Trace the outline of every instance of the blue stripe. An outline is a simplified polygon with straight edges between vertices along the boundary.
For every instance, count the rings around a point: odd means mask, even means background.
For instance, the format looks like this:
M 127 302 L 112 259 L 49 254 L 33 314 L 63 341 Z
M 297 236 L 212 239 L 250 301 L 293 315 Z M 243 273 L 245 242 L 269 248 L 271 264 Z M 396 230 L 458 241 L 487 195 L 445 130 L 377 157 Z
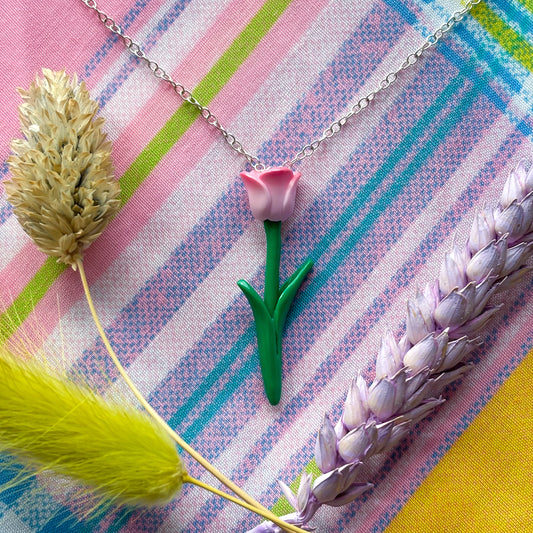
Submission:
M 113 46 L 118 42 L 119 38 L 117 35 L 113 34 L 107 38 L 102 46 L 98 49 L 94 55 L 83 68 L 84 76 L 85 79 L 89 78 L 96 68 L 109 53 Z M 126 14 L 120 24 L 124 31 L 127 31 L 136 19 L 151 1 L 152 0 L 137 0 L 134 5 Z M 97 24 L 99 23 L 94 13 L 94 23 Z
M 158 38 L 168 30 L 190 2 L 192 0 L 180 0 L 169 10 L 161 20 L 159 20 L 154 28 L 143 42 L 143 48 L 146 53 L 156 44 Z M 97 100 L 102 109 L 116 93 L 119 88 L 126 82 L 130 74 L 136 70 L 144 62 L 136 57 L 131 56 L 127 62 L 122 66 L 119 72 L 114 78 L 102 91 L 98 97 Z
M 433 137 L 433 142 L 428 142 L 423 149 L 418 152 L 400 180 L 395 181 L 387 192 L 383 195 L 365 218 L 354 229 L 345 245 L 337 252 L 328 265 L 317 275 L 313 281 L 299 297 L 288 318 L 287 329 L 295 321 L 303 310 L 312 304 L 313 299 L 362 237 L 366 233 L 392 201 L 405 187 L 413 177 L 418 166 L 422 165 L 438 147 L 452 127 L 457 124 L 468 111 L 468 107 L 480 91 L 477 84 L 458 104 L 452 112 L 441 124 Z M 211 403 L 218 410 L 235 392 L 242 384 L 243 376 L 247 377 L 249 371 L 255 370 L 258 366 L 257 357 L 255 349 L 252 364 L 249 359 L 245 364 L 246 374 L 241 371 L 238 377 L 234 375 L 228 384 Z M 422 127 L 430 123 L 447 103 L 454 84 L 450 84 L 425 114 L 417 126 Z M 187 437 L 190 442 L 198 436 L 211 419 L 206 410 L 194 422 L 186 432 Z M 244 336 L 222 360 L 232 362 L 242 354 L 236 346 L 242 346 L 245 341 Z M 408 147 L 404 139 L 399 148 L 390 156 L 389 161 L 394 159 L 398 163 Z M 209 375 L 205 380 L 213 382 L 226 368 L 219 368 L 220 364 Z M 174 428 L 180 420 L 174 415 L 170 420 Z M 471 69 L 473 65 L 469 64 L 465 67 L 466 72 Z M 461 75 L 454 78 L 464 80 L 465 76 Z M 390 163 L 383 166 L 388 170 Z M 180 414 L 187 412 L 180 408 Z M 318 257 L 313 251 L 312 257 Z M 194 405 L 188 405 L 189 411 Z

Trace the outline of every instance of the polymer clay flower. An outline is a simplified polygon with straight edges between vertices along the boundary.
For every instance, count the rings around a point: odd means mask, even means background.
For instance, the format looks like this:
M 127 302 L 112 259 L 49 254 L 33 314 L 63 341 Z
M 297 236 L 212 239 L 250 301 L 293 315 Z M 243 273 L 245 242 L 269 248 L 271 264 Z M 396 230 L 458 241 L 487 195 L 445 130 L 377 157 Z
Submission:
M 247 191 L 251 210 L 254 217 L 261 221 L 269 220 L 272 221 L 285 221 L 293 212 L 297 187 L 301 174 L 286 167 L 275 167 L 270 169 L 259 171 L 253 170 L 249 172 L 241 172 L 240 176 L 242 178 Z
M 251 210 L 255 218 L 263 222 L 267 241 L 267 253 L 265 271 L 264 300 L 247 281 L 241 279 L 237 282 L 249 302 L 253 312 L 256 328 L 260 364 L 267 397 L 272 405 L 276 405 L 280 400 L 282 375 L 281 340 L 285 322 L 289 308 L 303 280 L 312 267 L 313 261 L 309 259 L 297 268 L 287 281 L 280 286 L 281 222 L 291 216 L 294 208 L 297 185 L 301 175 L 287 167 L 276 167 L 266 170 L 240 173 L 247 191 Z

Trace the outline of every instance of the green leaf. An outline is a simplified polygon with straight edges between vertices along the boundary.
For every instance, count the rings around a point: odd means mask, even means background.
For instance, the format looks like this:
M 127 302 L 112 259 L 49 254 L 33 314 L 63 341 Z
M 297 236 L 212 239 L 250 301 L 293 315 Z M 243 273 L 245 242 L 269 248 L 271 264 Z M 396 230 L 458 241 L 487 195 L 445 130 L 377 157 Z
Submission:
M 294 280 L 300 273 L 301 271 L 305 270 L 305 275 L 309 272 L 312 267 L 314 263 L 312 259 L 308 259 L 308 260 L 301 264 L 298 268 L 282 285 L 279 291 L 281 296 L 284 291 Z
M 273 318 L 270 314 L 264 302 L 252 286 L 246 280 L 239 280 L 237 283 L 245 295 L 251 307 L 254 316 L 261 372 L 263 377 L 265 392 L 271 404 L 275 405 L 279 402 L 281 394 L 281 376 L 282 372 L 281 355 L 281 348 L 276 327 Z
M 280 291 L 280 296 L 274 312 L 274 320 L 277 332 L 280 337 L 282 332 L 288 312 L 296 294 L 306 276 L 312 268 L 314 263 L 311 259 L 308 259 L 293 273 L 283 285 Z

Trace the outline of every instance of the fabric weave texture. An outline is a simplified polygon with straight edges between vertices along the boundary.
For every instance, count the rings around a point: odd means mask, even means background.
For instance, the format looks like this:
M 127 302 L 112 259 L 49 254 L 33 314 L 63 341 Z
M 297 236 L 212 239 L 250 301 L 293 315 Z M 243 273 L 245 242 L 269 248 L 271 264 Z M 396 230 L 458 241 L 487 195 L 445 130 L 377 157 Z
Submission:
M 0 178 L 8 177 L 9 140 L 19 135 L 16 87 L 26 87 L 43 67 L 79 74 L 101 106 L 122 191 L 123 208 L 86 254 L 84 262 L 95 302 L 110 339 L 133 380 L 170 425 L 228 476 L 278 514 L 290 512 L 275 480 L 292 483 L 304 469 L 312 470 L 313 445 L 324 411 L 338 417 L 350 380 L 359 371 L 371 382 L 380 337 L 388 327 L 398 334 L 404 330 L 405 302 L 421 286 L 438 276 L 438 267 L 454 239 L 465 243 L 474 212 L 484 205 L 495 205 L 506 177 L 521 158 L 533 158 L 533 3 L 529 0 L 490 0 L 479 5 L 430 52 L 317 152 L 294 169 L 302 173 L 294 214 L 283 226 L 282 279 L 310 256 L 316 263 L 289 313 L 284 339 L 284 388 L 281 404 L 272 408 L 263 395 L 251 310 L 235 282 L 242 277 L 262 291 L 266 249 L 262 225 L 252 218 L 239 172 L 247 169 L 244 160 L 228 148 L 223 139 L 123 46 L 82 2 L 11 0 L 3 3 L 1 41 Z M 461 4 L 447 0 L 104 0 L 98 3 L 168 72 L 192 91 L 244 145 L 269 166 L 279 166 L 373 88 Z M 319 532 L 533 532 L 533 417 L 532 410 L 533 284 L 530 278 L 507 295 L 501 316 L 485 331 L 485 344 L 475 352 L 476 368 L 448 392 L 446 403 L 391 455 L 368 467 L 375 489 L 349 507 L 321 511 L 313 522 Z M 2 341 L 21 332 L 48 346 L 66 345 L 67 364 L 93 381 L 104 394 L 127 394 L 92 324 L 78 277 L 39 252 L 17 223 L 2 191 L 0 198 L 0 292 Z M 148 511 L 115 511 L 79 522 L 59 489 L 37 490 L 51 481 L 38 476 L 21 489 L 0 493 L 0 531 L 6 533 L 97 532 L 101 533 L 244 532 L 258 523 L 258 518 L 194 487 L 186 487 L 179 501 Z M 185 457 L 189 472 L 204 481 L 212 480 Z

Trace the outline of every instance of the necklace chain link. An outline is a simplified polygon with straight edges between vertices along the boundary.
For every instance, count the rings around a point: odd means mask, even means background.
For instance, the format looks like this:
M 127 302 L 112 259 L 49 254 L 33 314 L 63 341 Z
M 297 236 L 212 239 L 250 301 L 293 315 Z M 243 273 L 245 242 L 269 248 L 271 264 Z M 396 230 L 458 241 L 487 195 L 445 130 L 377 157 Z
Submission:
M 347 113 L 333 122 L 323 133 L 321 137 L 302 147 L 293 158 L 284 162 L 283 166 L 290 167 L 315 153 L 321 144 L 328 139 L 338 134 L 346 123 L 354 116 L 366 109 L 379 93 L 388 88 L 397 80 L 401 72 L 413 66 L 424 54 L 428 49 L 434 47 L 444 35 L 463 19 L 480 0 L 467 0 L 463 8 L 454 12 L 442 25 L 426 38 L 425 42 L 416 50 L 408 55 L 397 69 L 390 72 L 380 81 L 379 86 L 361 98 L 351 107 Z M 201 104 L 184 85 L 173 80 L 171 76 L 156 62 L 147 57 L 141 46 L 125 33 L 118 23 L 98 7 L 96 0 L 81 0 L 86 6 L 95 11 L 103 25 L 110 31 L 120 37 L 129 52 L 146 63 L 155 77 L 171 85 L 174 91 L 181 99 L 197 108 L 201 115 L 209 125 L 217 129 L 232 149 L 243 156 L 255 170 L 263 170 L 267 167 L 257 157 L 246 150 L 238 139 L 224 127 L 220 123 L 218 119 L 207 106 Z

